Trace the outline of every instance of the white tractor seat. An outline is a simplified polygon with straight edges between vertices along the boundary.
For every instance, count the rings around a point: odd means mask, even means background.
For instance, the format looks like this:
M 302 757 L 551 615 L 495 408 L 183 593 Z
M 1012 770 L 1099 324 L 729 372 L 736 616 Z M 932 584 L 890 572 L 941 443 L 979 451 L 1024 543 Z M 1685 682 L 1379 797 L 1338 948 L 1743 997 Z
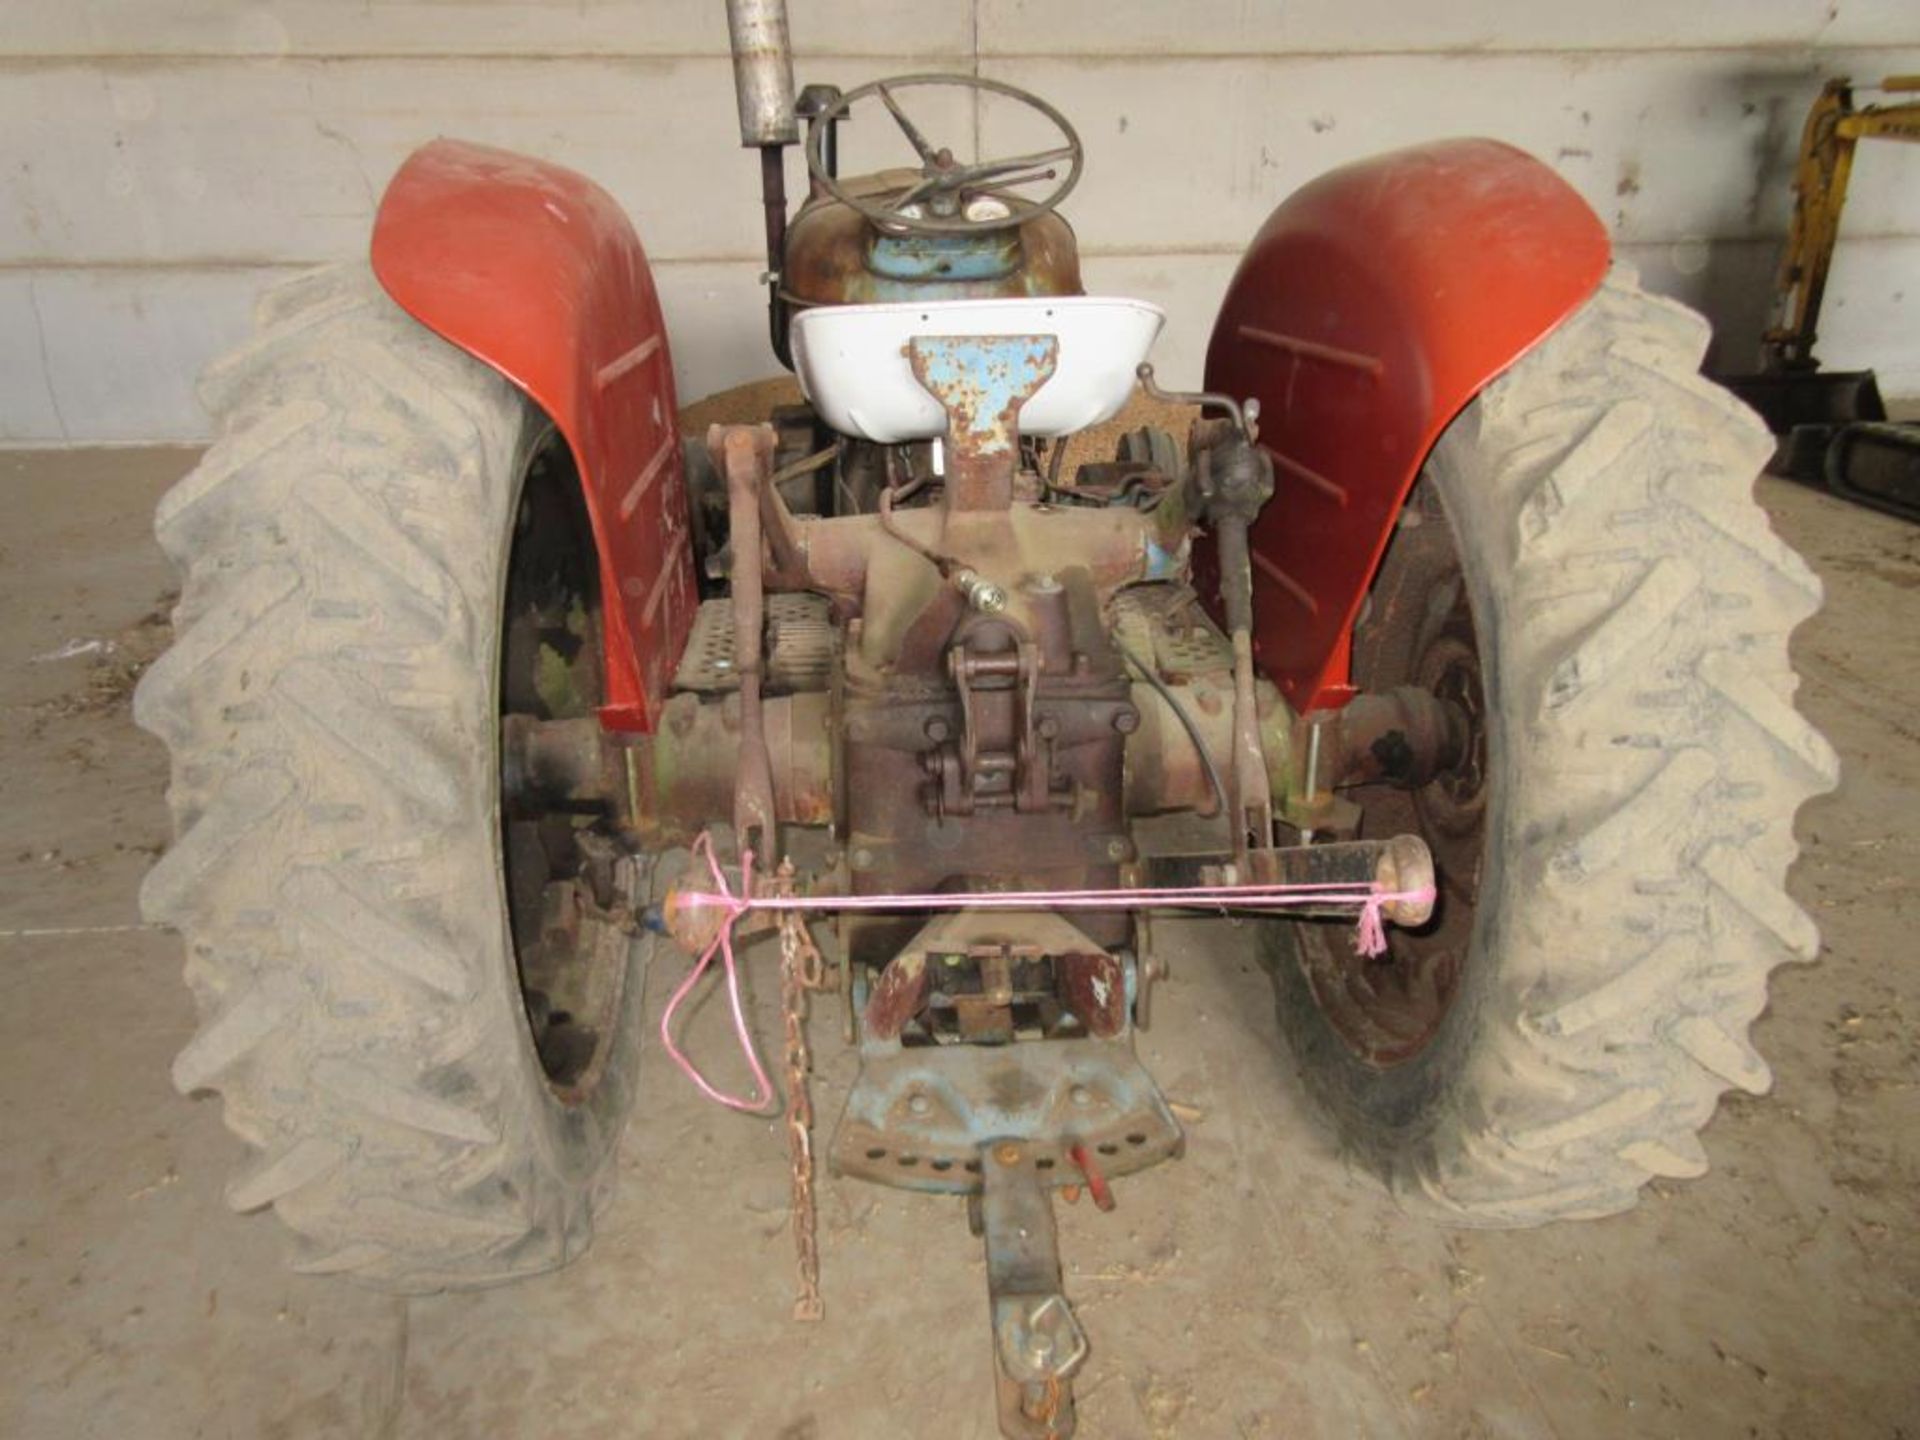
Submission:
M 821 306 L 796 313 L 791 324 L 791 352 L 802 391 L 829 427 L 844 434 L 887 444 L 943 436 L 948 420 L 940 403 L 915 379 L 905 350 L 915 337 L 1054 335 L 1059 346 L 1055 372 L 1021 408 L 1018 430 L 1028 436 L 1059 436 L 1109 420 L 1125 403 L 1135 384 L 1135 373 L 1164 323 L 1165 311 L 1147 302 L 1122 298 L 1074 296 Z

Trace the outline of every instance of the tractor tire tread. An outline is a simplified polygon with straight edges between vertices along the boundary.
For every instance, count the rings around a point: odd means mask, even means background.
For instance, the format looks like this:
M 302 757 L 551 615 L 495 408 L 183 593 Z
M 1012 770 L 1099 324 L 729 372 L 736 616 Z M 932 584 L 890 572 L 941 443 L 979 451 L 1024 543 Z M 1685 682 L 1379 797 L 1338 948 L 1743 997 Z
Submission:
M 364 265 L 332 267 L 278 286 L 258 304 L 259 335 L 202 378 L 219 435 L 200 465 L 160 503 L 155 530 L 185 573 L 174 648 L 148 671 L 135 695 L 136 720 L 170 746 L 176 841 L 142 887 L 145 916 L 181 930 L 202 1023 L 173 1066 L 182 1091 L 217 1090 L 228 1122 L 256 1151 L 226 1192 L 235 1209 L 271 1208 L 297 1233 L 298 1267 L 408 1292 L 497 1282 L 561 1265 L 587 1243 L 599 1182 L 608 1146 L 579 1147 L 527 1044 L 498 874 L 492 648 L 517 463 L 546 422 L 500 375 L 420 327 L 386 297 Z
M 1794 707 L 1788 637 L 1820 604 L 1819 580 L 1773 532 L 1751 489 L 1772 442 L 1754 414 L 1697 373 L 1706 324 L 1616 271 L 1589 302 L 1483 392 L 1438 442 L 1427 471 L 1456 527 L 1489 669 L 1489 705 L 1504 746 L 1492 782 L 1506 792 L 1489 837 L 1474 954 L 1498 958 L 1445 1084 L 1415 1120 L 1367 1112 L 1359 1083 L 1324 1064 L 1305 1067 L 1357 1150 L 1411 1209 L 1460 1226 L 1518 1226 L 1614 1213 L 1632 1206 L 1650 1178 L 1698 1175 L 1707 1162 L 1698 1136 L 1727 1088 L 1764 1092 L 1772 1077 L 1748 1035 L 1776 965 L 1815 958 L 1817 932 L 1784 888 L 1798 807 L 1838 782 L 1835 753 Z

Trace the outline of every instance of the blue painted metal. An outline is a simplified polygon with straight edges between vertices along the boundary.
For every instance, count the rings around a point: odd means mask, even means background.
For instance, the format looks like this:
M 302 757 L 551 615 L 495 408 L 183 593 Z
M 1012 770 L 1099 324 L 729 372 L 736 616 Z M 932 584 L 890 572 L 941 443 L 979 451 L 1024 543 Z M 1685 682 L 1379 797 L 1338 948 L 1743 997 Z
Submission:
M 1010 335 L 1006 336 L 919 336 L 909 343 L 909 356 L 916 379 L 945 407 L 949 418 L 948 444 L 953 452 L 983 455 L 1009 452 L 1017 436 L 1017 408 L 1054 374 L 1058 356 L 1057 335 Z
M 868 269 L 884 280 L 936 287 L 959 281 L 997 280 L 1010 274 L 1022 263 L 1023 253 L 1018 229 L 1003 229 L 972 235 L 877 234 L 867 258 Z M 949 294 L 945 289 L 914 290 L 902 298 Z
M 1105 1039 L 1088 1036 L 1021 1039 L 1012 1044 L 904 1043 L 902 1025 L 870 1023 L 869 989 L 856 979 L 855 999 L 861 1002 L 860 1070 L 827 1153 L 833 1172 L 921 1192 L 967 1194 L 981 1190 L 980 1148 L 1009 1139 L 1028 1146 L 1033 1165 L 1053 1185 L 1079 1182 L 1067 1151 L 1084 1144 L 1110 1176 L 1131 1173 L 1182 1153 L 1185 1137 L 1154 1081 L 1133 1051 L 1130 1005 L 1122 1033 Z M 956 913 L 933 920 L 893 960 L 875 993 L 926 996 L 927 984 L 897 984 L 898 974 L 925 967 L 931 955 L 952 953 L 960 937 L 990 943 L 1013 936 L 1049 955 L 1083 954 L 1098 948 L 1064 917 L 1048 912 Z
M 1146 542 L 1146 555 L 1145 578 L 1153 581 L 1180 579 L 1184 578 L 1190 554 L 1190 543 L 1184 536 L 1178 546 L 1168 550 L 1150 535 Z
M 1130 1036 L 1114 1040 L 1074 1039 L 1030 1040 L 999 1046 L 961 1044 L 861 1047 L 861 1069 L 836 1129 L 828 1157 L 833 1173 L 926 1193 L 969 1194 L 981 1189 L 979 1149 L 996 1141 L 1015 1138 L 1031 1146 L 1037 1168 L 1051 1186 L 1081 1182 L 1067 1152 L 1075 1144 L 1087 1145 L 1109 1177 L 1132 1173 L 1183 1153 L 1184 1135 L 1152 1077 L 1135 1055 Z
M 907 344 L 908 358 L 916 379 L 947 411 L 947 504 L 950 511 L 1006 510 L 1011 506 L 1018 445 L 1018 415 L 1021 405 L 1051 377 L 1057 365 L 1059 342 L 1055 335 L 989 335 L 981 336 L 917 336 Z

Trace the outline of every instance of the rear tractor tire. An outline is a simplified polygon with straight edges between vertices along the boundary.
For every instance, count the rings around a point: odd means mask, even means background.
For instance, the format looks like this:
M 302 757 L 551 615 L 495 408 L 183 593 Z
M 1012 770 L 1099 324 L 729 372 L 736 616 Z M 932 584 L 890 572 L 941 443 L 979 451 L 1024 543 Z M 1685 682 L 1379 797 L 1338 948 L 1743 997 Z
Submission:
M 257 338 L 202 378 L 219 437 L 199 466 L 161 501 L 156 533 L 186 575 L 173 648 L 142 679 L 134 715 L 171 748 L 175 842 L 142 887 L 144 915 L 180 930 L 202 1023 L 173 1066 L 182 1092 L 219 1091 L 228 1123 L 255 1152 L 226 1193 L 236 1210 L 272 1207 L 297 1235 L 296 1270 L 341 1273 L 385 1289 L 426 1290 L 497 1282 L 559 1266 L 583 1250 L 612 1175 L 612 1148 L 631 1101 L 645 941 L 554 912 L 591 817 L 502 818 L 499 747 L 503 706 L 582 714 L 598 677 L 591 605 L 592 544 L 578 552 L 578 481 L 545 419 L 502 377 L 419 326 L 389 301 L 363 265 L 303 276 L 262 299 Z
M 1751 491 L 1772 442 L 1753 414 L 1697 373 L 1709 330 L 1699 317 L 1617 274 L 1580 310 L 1487 388 L 1441 437 L 1388 552 L 1354 644 L 1355 682 L 1367 690 L 1418 683 L 1467 706 L 1478 730 L 1472 761 L 1417 793 L 1356 789 L 1368 835 L 1411 829 L 1430 838 L 1442 879 L 1437 916 L 1426 932 L 1394 932 L 1389 955 L 1365 961 L 1341 928 L 1268 926 L 1267 954 L 1292 1049 L 1351 1150 L 1413 1209 L 1458 1225 L 1517 1226 L 1624 1211 L 1652 1176 L 1693 1177 L 1708 1168 L 1699 1134 L 1727 1088 L 1763 1093 L 1772 1077 L 1747 1036 L 1777 964 L 1816 958 L 1817 931 L 1783 888 L 1799 805 L 1836 784 L 1836 756 L 1796 710 L 1787 638 L 1820 605 L 1820 582 L 1775 534 Z

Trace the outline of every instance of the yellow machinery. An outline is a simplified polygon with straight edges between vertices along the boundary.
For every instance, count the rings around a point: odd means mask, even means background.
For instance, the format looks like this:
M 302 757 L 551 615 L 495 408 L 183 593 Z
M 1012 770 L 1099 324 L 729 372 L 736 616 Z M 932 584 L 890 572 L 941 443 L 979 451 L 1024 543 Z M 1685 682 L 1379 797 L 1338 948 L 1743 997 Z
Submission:
M 1759 374 L 1720 378 L 1761 414 L 1783 443 L 1775 468 L 1798 479 L 1824 481 L 1844 497 L 1920 520 L 1920 426 L 1890 424 L 1872 371 L 1822 371 L 1814 354 L 1820 312 L 1835 250 L 1856 147 L 1863 138 L 1920 140 L 1920 99 L 1856 107 L 1852 82 L 1838 78 L 1827 83 L 1808 114 L 1794 181 L 1796 204 L 1777 280 L 1774 319 L 1762 339 L 1762 368 Z M 1920 76 L 1898 76 L 1868 88 L 1892 95 L 1920 94 Z

